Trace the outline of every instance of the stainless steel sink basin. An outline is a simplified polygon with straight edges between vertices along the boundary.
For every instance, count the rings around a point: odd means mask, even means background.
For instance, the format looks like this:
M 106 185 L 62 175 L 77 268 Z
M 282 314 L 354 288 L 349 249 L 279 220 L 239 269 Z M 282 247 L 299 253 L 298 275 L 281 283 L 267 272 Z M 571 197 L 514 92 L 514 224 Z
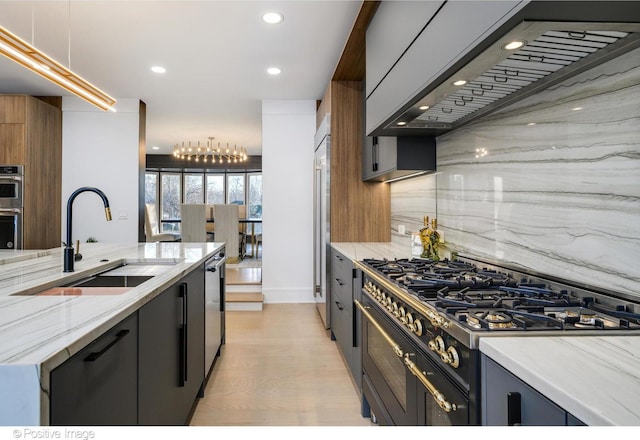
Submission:
M 152 276 L 124 275 L 110 275 L 106 274 L 84 279 L 67 285 L 64 287 L 128 287 L 132 288 L 137 286 L 154 277 Z
M 31 289 L 13 294 L 17 296 L 64 296 L 99 295 L 120 295 L 160 274 L 165 273 L 169 267 L 177 264 L 180 260 L 151 258 L 152 259 L 129 259 L 114 267 L 74 281 L 56 285 L 44 285 L 41 290 Z

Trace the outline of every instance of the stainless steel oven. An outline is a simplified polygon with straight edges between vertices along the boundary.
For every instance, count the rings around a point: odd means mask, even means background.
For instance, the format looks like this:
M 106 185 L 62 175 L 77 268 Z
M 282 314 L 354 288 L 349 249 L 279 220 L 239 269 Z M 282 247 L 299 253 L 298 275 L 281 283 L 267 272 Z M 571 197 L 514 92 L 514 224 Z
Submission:
M 23 196 L 24 190 L 24 184 L 23 165 L 4 165 L 0 167 L 0 208 L 9 209 L 14 208 L 19 209 L 23 208 L 24 204 Z
M 362 302 L 356 301 L 356 305 L 363 315 L 362 324 L 362 332 L 363 394 L 371 410 L 372 420 L 381 425 L 469 425 L 468 401 L 464 393 L 458 389 L 423 351 L 419 349 L 393 321 L 387 317 L 387 311 L 381 307 L 363 289 Z
M 14 208 L 8 209 L 0 208 L 0 249 L 22 249 L 22 209 Z
M 21 165 L 2 165 L 0 168 L 0 249 L 22 249 L 23 245 L 23 234 L 22 230 L 23 226 L 24 188 L 24 167 Z

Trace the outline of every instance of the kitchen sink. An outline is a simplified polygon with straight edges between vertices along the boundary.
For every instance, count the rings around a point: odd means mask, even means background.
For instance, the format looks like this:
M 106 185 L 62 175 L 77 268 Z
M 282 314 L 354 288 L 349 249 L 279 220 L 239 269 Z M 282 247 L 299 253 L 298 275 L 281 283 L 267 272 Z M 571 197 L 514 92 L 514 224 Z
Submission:
M 169 267 L 180 262 L 174 259 L 131 259 L 124 261 L 119 265 L 105 271 L 96 273 L 90 276 L 57 286 L 49 287 L 43 286 L 43 290 L 34 291 L 33 289 L 13 294 L 17 296 L 75 296 L 98 295 L 120 295 L 160 274 L 165 273 Z
M 110 275 L 107 273 L 85 279 L 79 280 L 64 287 L 128 287 L 132 288 L 137 286 L 154 277 L 152 276 L 128 275 Z

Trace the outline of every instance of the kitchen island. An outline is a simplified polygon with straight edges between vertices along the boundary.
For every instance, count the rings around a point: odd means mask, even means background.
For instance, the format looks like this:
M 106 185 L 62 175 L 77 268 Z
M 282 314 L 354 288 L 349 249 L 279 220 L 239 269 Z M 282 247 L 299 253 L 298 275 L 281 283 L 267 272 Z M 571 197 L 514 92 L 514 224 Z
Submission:
M 11 251 L 0 254 L 0 378 L 2 390 L 0 398 L 0 425 L 50 425 L 50 373 L 119 323 L 131 316 L 167 289 L 203 265 L 205 261 L 224 247 L 224 243 L 142 243 L 120 244 L 87 243 L 81 246 L 83 258 L 75 263 L 75 272 L 63 273 L 62 248 L 43 251 Z M 124 264 L 141 264 L 162 265 L 162 270 L 147 281 L 117 294 L 83 294 L 39 295 L 37 293 L 60 286 L 66 286 L 91 276 L 123 265 Z

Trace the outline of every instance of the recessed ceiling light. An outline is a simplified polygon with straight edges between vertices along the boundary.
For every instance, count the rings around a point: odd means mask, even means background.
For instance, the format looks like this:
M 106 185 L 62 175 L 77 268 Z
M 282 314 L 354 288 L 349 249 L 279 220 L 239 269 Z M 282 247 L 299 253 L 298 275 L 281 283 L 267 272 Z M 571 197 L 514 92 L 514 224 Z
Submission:
M 571 111 L 578 111 L 583 109 L 583 107 L 576 107 L 571 109 L 573 110 Z
M 152 149 L 154 150 L 158 150 L 161 149 L 157 146 L 153 146 Z
M 502 49 L 509 50 L 515 50 L 520 48 L 526 44 L 526 42 L 521 40 L 517 40 L 515 41 L 510 42 L 502 47 L 504 48 Z
M 262 18 L 263 21 L 269 24 L 276 24 L 282 22 L 284 18 L 282 14 L 275 12 L 268 12 L 263 15 Z
M 424 106 L 420 106 L 419 109 L 419 110 L 423 110 L 424 111 L 429 109 L 430 107 L 427 105 L 422 105 Z
M 457 86 L 461 86 L 467 83 L 467 81 L 465 80 L 458 80 L 454 82 L 453 81 L 453 85 Z
M 398 122 L 397 123 L 398 126 L 402 126 L 406 125 L 406 122 L 402 121 Z
M 154 66 L 150 69 L 155 73 L 165 73 L 167 69 L 161 66 Z
M 267 69 L 267 73 L 268 73 L 271 75 L 278 75 L 281 73 L 281 69 L 277 67 L 270 67 Z
M 531 122 L 526 125 L 531 126 L 533 126 L 537 124 L 535 122 Z

